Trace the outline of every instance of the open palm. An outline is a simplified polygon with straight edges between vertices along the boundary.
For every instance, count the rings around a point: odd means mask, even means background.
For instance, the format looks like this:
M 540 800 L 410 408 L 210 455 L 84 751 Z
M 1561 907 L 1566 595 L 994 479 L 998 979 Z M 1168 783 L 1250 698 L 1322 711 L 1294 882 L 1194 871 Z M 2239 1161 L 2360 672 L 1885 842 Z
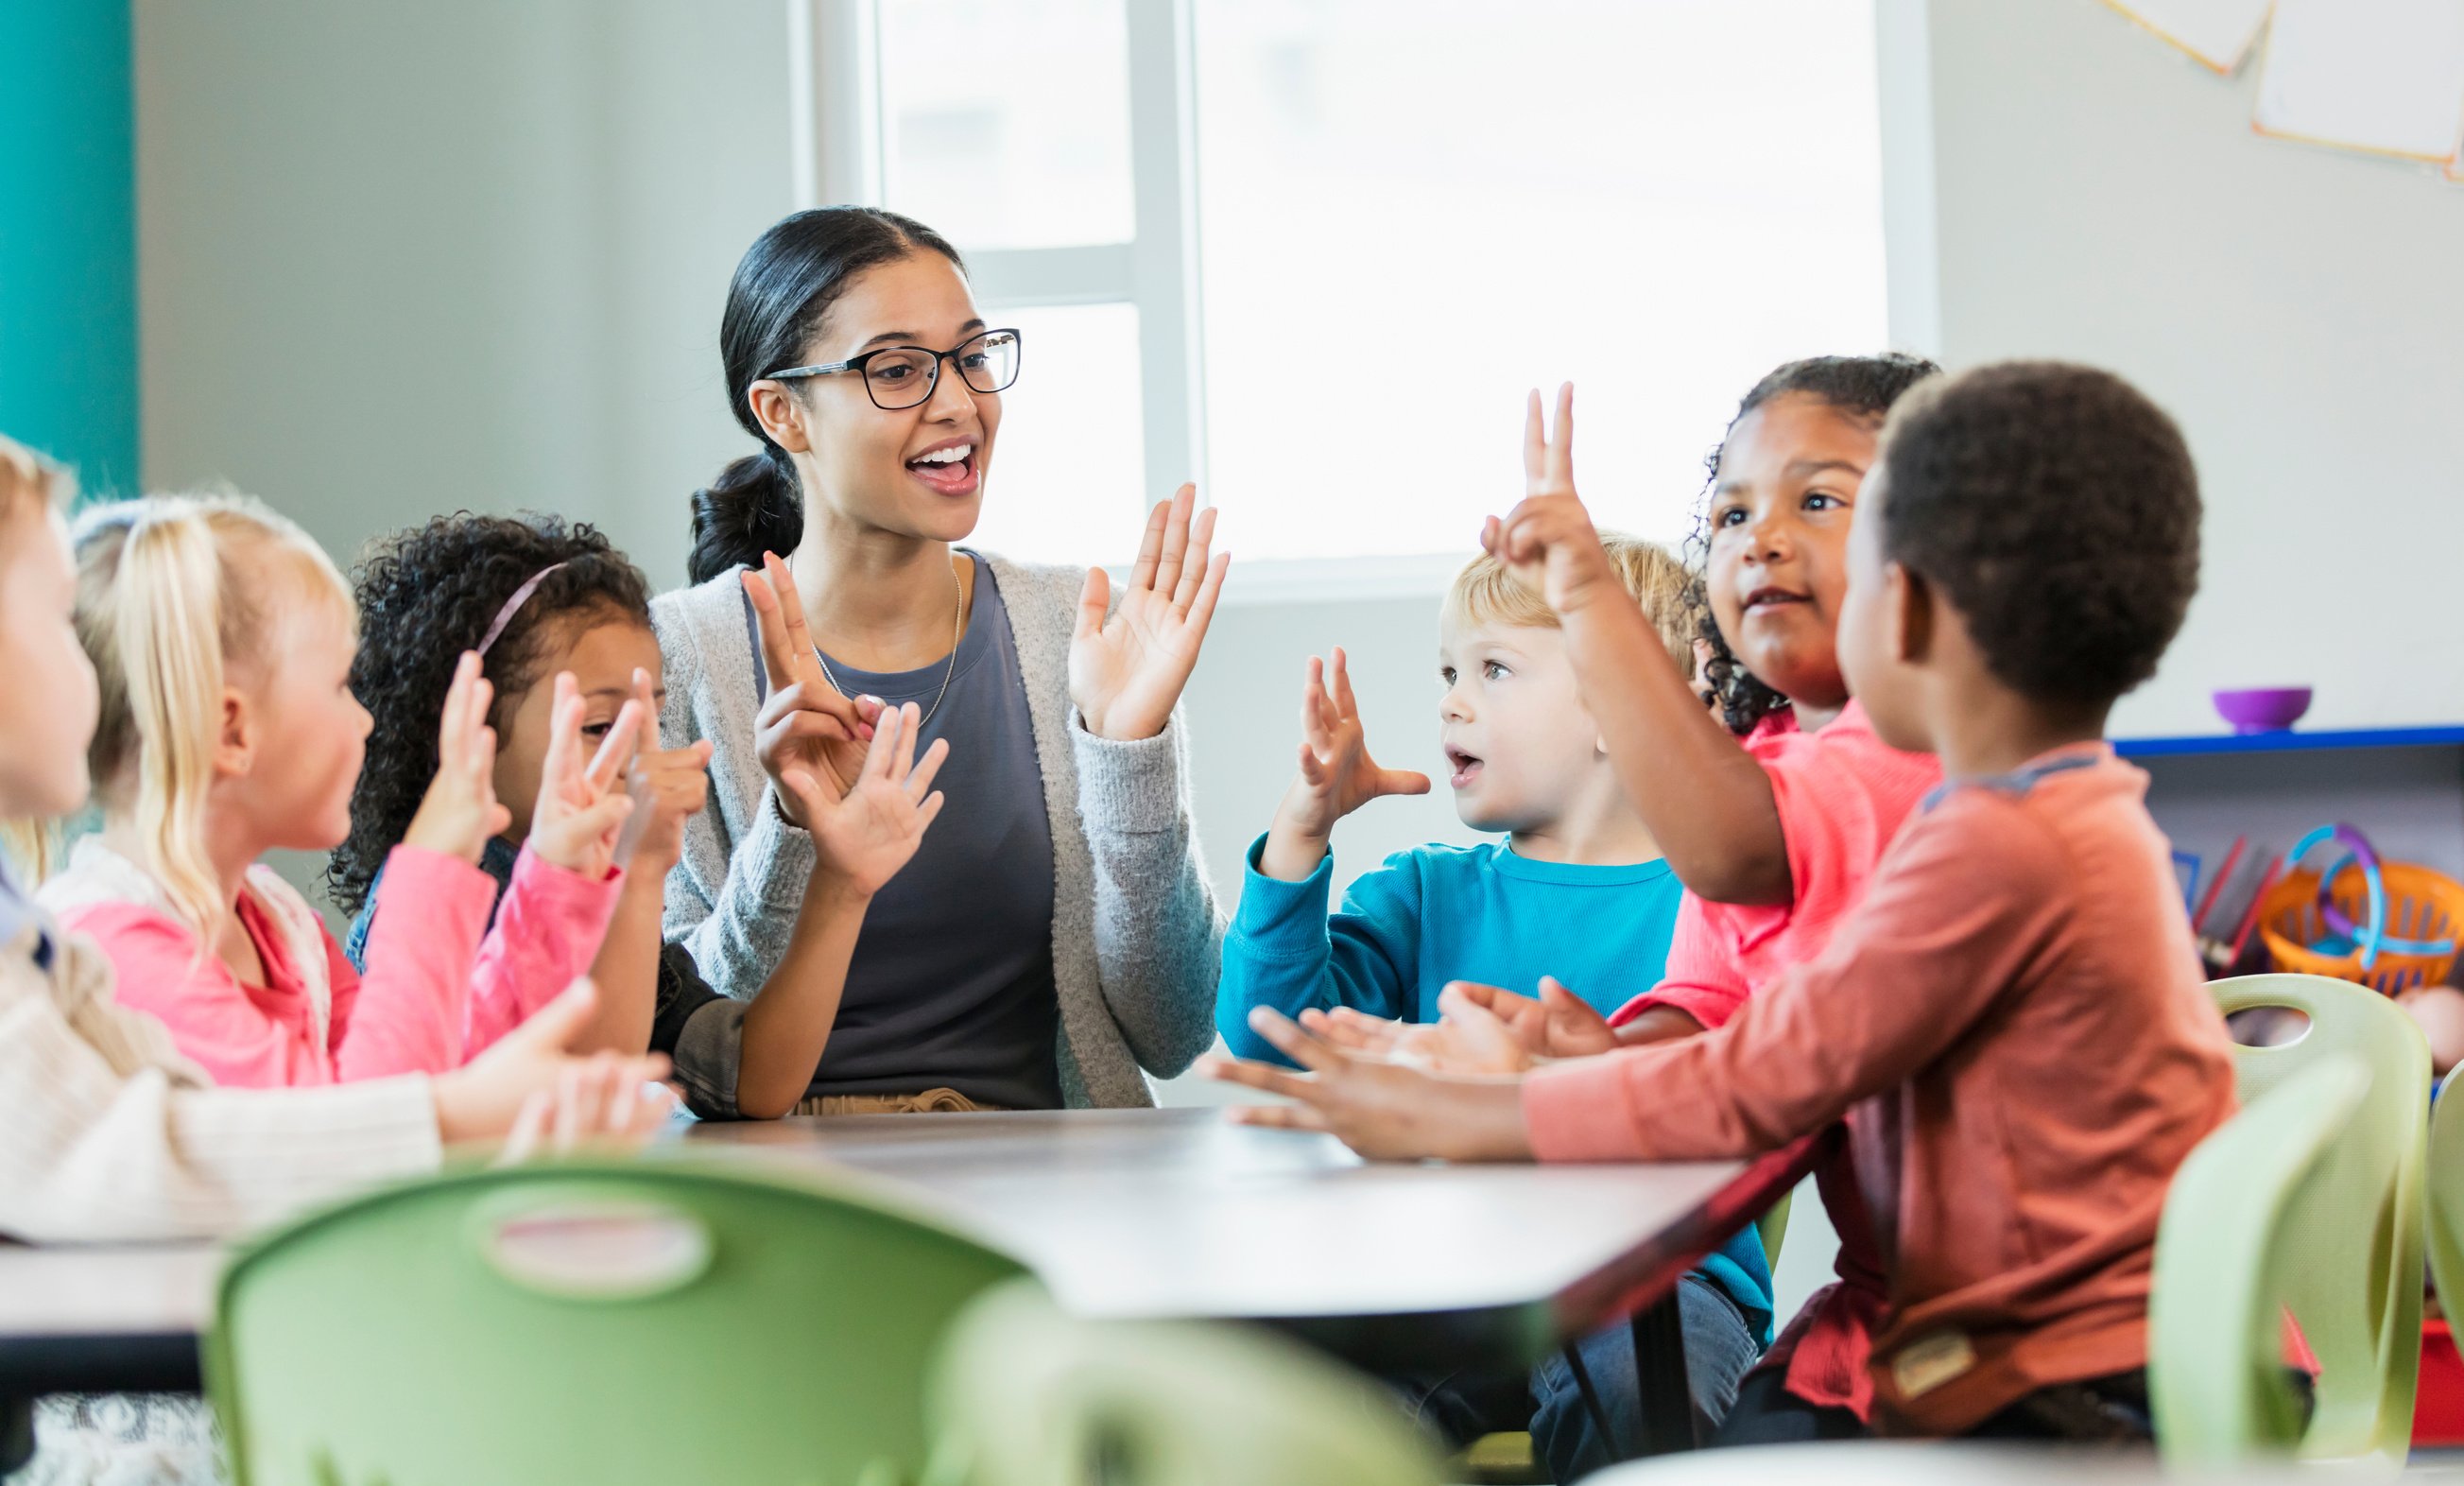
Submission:
M 1364 726 L 1348 675 L 1348 656 L 1337 647 L 1331 670 L 1315 657 L 1310 658 L 1302 709 L 1304 739 L 1299 751 L 1299 780 L 1286 810 L 1290 825 L 1307 835 L 1323 836 L 1331 831 L 1333 823 L 1372 799 L 1392 794 L 1426 794 L 1431 787 L 1429 777 L 1419 771 L 1384 769 L 1367 750 Z
M 1133 577 L 1114 602 L 1108 574 L 1100 566 L 1090 569 L 1082 595 L 1068 663 L 1070 696 L 1090 732 L 1111 740 L 1130 741 L 1154 737 L 1163 729 L 1195 666 L 1230 562 L 1228 552 L 1208 557 L 1217 516 L 1213 508 L 1194 514 L 1196 487 L 1184 484 L 1172 499 L 1152 511 Z
M 797 795 L 823 869 L 834 873 L 853 891 L 868 897 L 876 893 L 913 857 L 924 834 L 944 805 L 944 796 L 929 787 L 948 753 L 947 740 L 936 740 L 918 762 L 913 744 L 920 726 L 918 708 L 912 702 L 881 713 L 862 766 L 849 788 L 836 791 L 801 769 L 789 771 L 788 786 Z

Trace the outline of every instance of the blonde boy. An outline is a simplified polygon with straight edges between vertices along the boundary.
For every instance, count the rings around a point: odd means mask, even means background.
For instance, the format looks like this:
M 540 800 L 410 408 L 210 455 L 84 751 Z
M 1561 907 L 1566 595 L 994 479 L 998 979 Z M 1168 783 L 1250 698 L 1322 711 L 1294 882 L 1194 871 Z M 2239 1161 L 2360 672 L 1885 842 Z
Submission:
M 1281 1059 L 1247 1021 L 1259 1007 L 1292 1016 L 1339 1009 L 1409 1023 L 1437 1023 L 1445 985 L 1463 979 L 1539 994 L 1542 969 L 1605 1012 L 1661 976 L 1683 890 L 1622 788 L 1578 690 L 1561 629 L 1546 604 L 1484 555 L 1459 573 L 1442 608 L 1439 655 L 1441 743 L 1460 819 L 1503 839 L 1465 849 L 1434 844 L 1397 854 L 1353 881 L 1331 914 L 1331 832 L 1341 817 L 1380 795 L 1426 793 L 1426 775 L 1382 767 L 1371 757 L 1340 649 L 1329 669 L 1312 657 L 1303 697 L 1299 769 L 1268 832 L 1252 847 L 1238 911 L 1223 944 L 1217 1025 L 1233 1053 L 1247 1058 Z M 1557 1359 L 1529 1376 L 1459 1377 L 1411 1391 L 1431 1427 L 1451 1437 L 1529 1427 L 1560 1480 L 1608 1462 L 1617 1443 L 1596 1439 L 1566 1363 Z M 1696 1408 L 1705 1426 L 1716 1426 L 1766 1332 L 1771 1306 L 1768 1264 L 1755 1233 L 1747 1230 L 1686 1276 L 1679 1295 Z M 1690 580 L 1675 559 L 1651 543 L 1610 533 L 1602 538 L 1613 566 L 1683 668 L 1692 662 Z M 1614 1408 L 1634 1396 L 1632 1342 L 1621 1327 L 1584 1343 L 1584 1362 Z

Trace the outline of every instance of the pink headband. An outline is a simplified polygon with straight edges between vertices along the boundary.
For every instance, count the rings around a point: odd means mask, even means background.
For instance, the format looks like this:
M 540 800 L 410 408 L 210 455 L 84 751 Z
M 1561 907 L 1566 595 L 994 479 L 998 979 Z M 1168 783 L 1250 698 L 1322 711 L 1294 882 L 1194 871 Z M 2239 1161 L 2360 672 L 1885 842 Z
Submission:
M 568 565 L 561 561 L 542 569 L 529 577 L 514 591 L 501 608 L 476 646 L 477 653 L 484 657 L 526 601 L 531 597 L 546 578 Z

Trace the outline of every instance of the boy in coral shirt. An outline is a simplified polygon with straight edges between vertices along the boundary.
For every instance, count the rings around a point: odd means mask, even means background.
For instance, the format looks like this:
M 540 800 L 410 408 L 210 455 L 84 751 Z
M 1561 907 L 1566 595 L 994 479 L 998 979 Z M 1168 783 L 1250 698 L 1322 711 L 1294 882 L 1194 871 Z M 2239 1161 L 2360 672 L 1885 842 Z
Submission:
M 1484 1160 L 1672 1160 L 1748 1156 L 1850 1118 L 1857 1169 L 1885 1263 L 1889 1297 L 1870 1364 L 1878 1425 L 1890 1433 L 2145 1436 L 2145 1317 L 2155 1229 L 2173 1170 L 2234 1108 L 2229 1041 L 2198 975 L 2165 842 L 2142 804 L 2146 780 L 2101 741 L 2113 700 L 2152 674 L 2195 588 L 2199 499 L 2187 448 L 2164 413 L 2112 375 L 2051 363 L 1984 367 L 1911 394 L 1892 414 L 1854 533 L 1838 650 L 1849 681 L 1884 743 L 1940 755 L 1947 783 L 1897 835 L 1870 887 L 1821 955 L 1750 999 L 1718 1031 L 1495 1078 L 1451 1077 L 1361 1058 L 1266 1012 L 1258 1030 L 1311 1073 L 1218 1063 L 1218 1076 L 1297 1098 L 1299 1105 L 1241 1112 L 1250 1122 L 1331 1130 L 1369 1156 Z M 1485 1014 L 1458 996 L 1448 1014 Z

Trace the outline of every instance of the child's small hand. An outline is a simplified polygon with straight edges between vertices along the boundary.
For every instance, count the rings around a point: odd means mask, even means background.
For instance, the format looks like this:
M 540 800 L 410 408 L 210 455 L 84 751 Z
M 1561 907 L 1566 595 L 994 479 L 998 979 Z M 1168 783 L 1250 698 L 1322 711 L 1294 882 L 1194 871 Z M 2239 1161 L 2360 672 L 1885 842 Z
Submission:
M 1493 1011 L 1485 1001 L 1473 1001 L 1464 991 L 1489 992 L 1538 1010 L 1541 1003 L 1491 988 L 1455 982 L 1441 995 L 1441 1021 L 1415 1024 L 1372 1017 L 1349 1008 L 1302 1010 L 1298 1021 L 1306 1031 L 1351 1054 L 1452 1076 L 1500 1076 L 1525 1073 L 1546 1055 L 1540 1017 L 1511 1016 L 1510 1004 Z
M 1288 1105 L 1236 1107 L 1226 1113 L 1238 1123 L 1331 1133 L 1366 1158 L 1402 1160 L 1435 1157 L 1457 1161 L 1530 1160 L 1532 1154 L 1522 1112 L 1519 1080 L 1510 1078 L 1459 1078 L 1430 1074 L 1402 1064 L 1357 1057 L 1265 1008 L 1251 1011 L 1250 1027 L 1309 1073 L 1296 1074 L 1264 1064 L 1221 1058 L 1204 1059 L 1199 1070 L 1207 1076 L 1285 1096 L 1299 1102 Z
M 595 880 L 605 876 L 613 866 L 619 835 L 635 804 L 618 787 L 633 758 L 649 711 L 637 699 L 627 700 L 586 765 L 581 727 L 585 706 L 571 672 L 556 676 L 550 738 L 542 765 L 541 783 L 528 838 L 529 847 L 544 860 Z
M 599 1007 L 596 987 L 585 977 L 465 1066 L 435 1076 L 430 1086 L 440 1138 L 447 1143 L 503 1137 L 526 1124 L 523 1146 L 535 1149 L 539 1138 L 553 1130 L 563 1144 L 597 1136 L 637 1140 L 663 1120 L 672 1107 L 666 1098 L 642 1091 L 670 1074 L 669 1058 L 657 1054 L 627 1058 L 608 1052 L 584 1059 L 567 1050 L 583 1036 Z
M 948 754 L 947 740 L 936 740 L 918 762 L 913 743 L 921 724 L 916 704 L 881 712 L 860 773 L 842 795 L 804 771 L 790 769 L 783 782 L 793 793 L 818 852 L 815 878 L 859 898 L 869 898 L 913 857 L 926 831 L 942 809 L 945 797 L 929 787 Z
M 439 730 L 439 765 L 405 835 L 403 843 L 477 863 L 488 840 L 508 827 L 511 813 L 495 799 L 493 783 L 496 740 L 487 721 L 493 697 L 493 685 L 481 676 L 481 660 L 475 652 L 463 653 L 445 700 Z
M 1304 739 L 1298 750 L 1299 768 L 1271 827 L 1260 864 L 1266 876 L 1288 881 L 1304 878 L 1317 868 L 1335 822 L 1369 801 L 1385 795 L 1425 795 L 1432 786 L 1427 775 L 1417 771 L 1386 769 L 1376 764 L 1366 747 L 1365 730 L 1349 678 L 1347 654 L 1339 647 L 1334 650 L 1331 682 L 1325 666 L 1313 655 L 1309 662 L 1301 712 Z
M 640 1148 L 653 1137 L 675 1111 L 678 1101 L 670 1087 L 644 1081 L 634 1060 L 605 1050 L 587 1060 L 575 1058 L 557 1078 L 553 1091 L 533 1092 L 521 1106 L 493 1165 L 507 1166 L 544 1157 L 562 1158 L 582 1152 L 614 1154 Z
M 1427 794 L 1432 783 L 1424 772 L 1382 768 L 1367 751 L 1364 726 L 1349 677 L 1347 654 L 1338 646 L 1334 651 L 1330 681 L 1329 670 L 1314 655 L 1309 659 L 1302 707 L 1304 740 L 1299 750 L 1299 775 L 1287 797 L 1284 812 L 1287 823 L 1302 833 L 1324 837 L 1337 821 L 1370 800 L 1388 795 Z
M 1554 439 L 1548 435 L 1538 391 L 1529 394 L 1525 441 L 1527 497 L 1503 521 L 1492 517 L 1484 524 L 1482 543 L 1485 549 L 1560 614 L 1571 614 L 1604 592 L 1625 593 L 1612 569 L 1590 517 L 1576 494 L 1572 470 L 1573 388 L 1570 382 L 1559 388 Z
M 680 750 L 641 750 L 627 775 L 627 792 L 635 796 L 635 812 L 642 818 L 628 869 L 633 877 L 661 877 L 680 860 L 686 820 L 705 807 L 708 790 L 707 765 L 714 746 L 705 739 Z M 645 719 L 655 718 L 655 695 L 649 672 L 637 669 L 634 674 L 634 699 L 641 704 Z M 656 724 L 645 721 L 646 733 Z
M 1448 1021 L 1479 1011 L 1497 1022 L 1516 1043 L 1535 1057 L 1554 1059 L 1588 1056 L 1612 1051 L 1622 1045 L 1607 1018 L 1552 977 L 1543 977 L 1537 1000 L 1498 987 L 1468 982 L 1453 982 L 1441 992 L 1441 1008 Z

